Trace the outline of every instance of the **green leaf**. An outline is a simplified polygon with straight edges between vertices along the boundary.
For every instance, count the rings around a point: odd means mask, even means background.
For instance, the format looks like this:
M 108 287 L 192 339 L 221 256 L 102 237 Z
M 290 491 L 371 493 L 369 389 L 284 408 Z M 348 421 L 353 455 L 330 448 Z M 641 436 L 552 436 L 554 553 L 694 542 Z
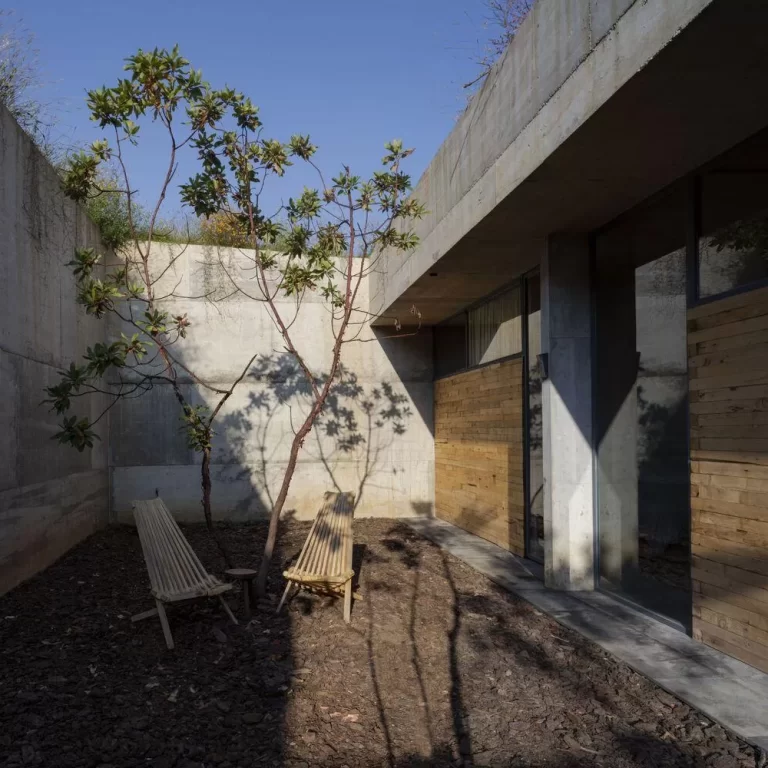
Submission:
M 74 259 L 65 265 L 73 267 L 73 274 L 78 282 L 86 280 L 90 277 L 93 269 L 100 259 L 100 257 L 93 248 L 75 249 Z
M 63 444 L 68 444 L 74 447 L 81 453 L 86 447 L 91 448 L 94 444 L 94 440 L 100 439 L 92 429 L 89 421 L 86 417 L 78 420 L 76 416 L 64 419 L 60 425 L 60 431 L 50 438 L 56 440 Z
M 88 371 L 89 375 L 99 377 L 103 375 L 111 367 L 121 368 L 125 366 L 125 359 L 126 355 L 125 346 L 120 342 L 115 342 L 109 345 L 98 343 L 92 347 L 88 347 L 85 358 L 88 362 Z
M 193 406 L 186 404 L 183 409 L 183 413 L 181 418 L 184 423 L 183 427 L 187 433 L 188 443 L 189 447 L 198 452 L 202 452 L 205 449 L 210 449 L 212 438 L 214 432 L 209 423 L 209 417 L 210 411 L 208 407 L 204 405 Z
M 168 316 L 167 312 L 155 309 L 151 309 L 144 312 L 144 320 L 137 323 L 149 336 L 155 336 L 167 332 L 167 326 L 166 324 Z
M 293 135 L 290 140 L 289 147 L 291 154 L 307 161 L 315 154 L 317 147 L 311 143 L 309 135 Z
M 61 183 L 64 194 L 71 199 L 77 202 L 85 202 L 92 193 L 96 180 L 100 159 L 94 155 L 89 155 L 83 152 L 71 154 L 66 162 L 63 170 Z

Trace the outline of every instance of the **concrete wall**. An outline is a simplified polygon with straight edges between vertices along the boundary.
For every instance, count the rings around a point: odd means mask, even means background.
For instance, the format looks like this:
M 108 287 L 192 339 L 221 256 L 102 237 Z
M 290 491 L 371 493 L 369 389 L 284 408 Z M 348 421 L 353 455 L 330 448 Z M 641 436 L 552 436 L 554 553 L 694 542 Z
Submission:
M 240 294 L 217 300 L 233 291 L 228 273 L 246 293 L 257 294 L 248 260 L 238 250 L 197 247 L 164 246 L 157 254 L 156 271 L 175 260 L 157 287 L 158 295 L 173 293 L 195 299 L 169 298 L 165 303 L 173 314 L 186 313 L 192 323 L 188 337 L 174 348 L 180 360 L 209 383 L 227 389 L 255 352 L 260 355 L 221 412 L 213 449 L 213 504 L 215 518 L 243 521 L 268 515 L 285 467 L 294 429 L 307 407 L 306 386 L 263 305 Z M 356 515 L 398 517 L 430 512 L 434 495 L 432 417 L 432 342 L 430 328 L 409 337 L 393 338 L 369 328 L 364 315 L 355 318 L 362 339 L 345 346 L 342 361 L 345 371 L 326 416 L 303 447 L 286 508 L 302 519 L 315 516 L 323 491 L 337 489 L 354 491 L 361 499 Z M 110 448 L 114 515 L 120 520 L 130 517 L 130 500 L 161 494 L 178 518 L 201 520 L 200 456 L 188 448 L 182 430 L 178 405 L 167 387 L 160 386 L 140 398 L 122 401 L 111 419 Z M 293 338 L 315 374 L 328 371 L 332 343 L 329 309 L 317 296 L 307 297 L 292 327 Z M 181 386 L 195 402 L 214 400 L 187 377 Z M 278 299 L 286 316 L 291 316 L 293 300 Z M 367 278 L 361 289 L 360 304 L 367 307 Z
M 57 417 L 40 404 L 44 397 L 43 388 L 58 381 L 57 371 L 82 354 L 87 346 L 104 339 L 106 325 L 87 318 L 76 304 L 74 279 L 67 264 L 76 246 L 98 245 L 98 232 L 82 211 L 61 194 L 55 172 L 4 108 L 0 107 L 0 594 L 39 571 L 107 520 L 108 490 L 105 420 L 98 426 L 102 441 L 93 449 L 81 453 L 50 440 L 57 430 Z M 92 399 L 82 405 L 95 417 L 105 404 Z

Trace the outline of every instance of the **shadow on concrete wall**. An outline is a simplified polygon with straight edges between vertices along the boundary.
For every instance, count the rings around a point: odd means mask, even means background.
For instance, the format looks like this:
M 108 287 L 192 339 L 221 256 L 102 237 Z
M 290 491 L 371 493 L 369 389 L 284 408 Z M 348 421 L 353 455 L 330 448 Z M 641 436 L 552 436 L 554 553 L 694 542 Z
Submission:
M 419 416 L 434 437 L 433 388 L 433 336 L 431 328 L 404 327 L 399 331 L 371 326 L 376 342 L 385 354 L 395 372 L 407 374 L 400 377 L 400 383 L 408 394 Z M 426 398 L 424 391 L 425 386 L 427 391 Z
M 236 287 L 248 292 L 252 274 L 247 256 L 237 250 L 188 246 L 179 253 L 171 246 L 164 249 L 169 265 L 161 281 L 169 310 L 186 313 L 195 329 L 174 351 L 180 361 L 213 386 L 227 390 L 255 351 L 260 353 L 215 420 L 211 462 L 214 518 L 242 522 L 267 516 L 276 497 L 292 439 L 310 406 L 309 386 L 260 303 L 237 294 Z M 343 369 L 315 431 L 305 440 L 287 503 L 300 518 L 310 518 L 317 510 L 325 490 L 337 488 L 356 493 L 359 514 L 394 517 L 407 512 L 410 499 L 427 500 L 431 498 L 431 330 L 412 332 L 375 331 L 373 337 L 364 326 L 356 326 L 342 354 Z M 113 496 L 120 519 L 130 519 L 130 499 L 154 495 L 157 489 L 180 520 L 199 520 L 199 457 L 187 446 L 173 398 L 160 385 L 138 400 L 121 402 L 115 409 L 112 425 Z M 292 329 L 310 367 L 321 383 L 329 362 L 331 337 L 330 315 L 320 299 L 311 296 L 294 319 Z M 202 390 L 183 370 L 179 378 L 180 387 L 191 403 L 214 407 L 218 396 Z M 281 296 L 287 314 L 296 310 L 291 299 Z
M 342 364 L 330 391 L 326 404 L 303 448 L 295 476 L 299 481 L 307 466 L 306 459 L 314 460 L 325 469 L 325 483 L 318 477 L 317 504 L 322 503 L 321 488 L 354 493 L 356 510 L 361 504 L 367 488 L 384 469 L 385 462 L 390 465 L 388 472 L 399 472 L 390 452 L 396 440 L 406 434 L 408 423 L 413 414 L 408 396 L 386 381 L 374 386 L 361 383 L 359 375 Z M 219 431 L 225 440 L 218 461 L 241 468 L 230 476 L 234 482 L 254 475 L 253 498 L 243 498 L 242 505 L 252 513 L 254 499 L 259 505 L 257 513 L 264 516 L 269 514 L 283 476 L 284 465 L 276 461 L 279 451 L 290 445 L 299 422 L 311 405 L 312 393 L 306 377 L 294 357 L 287 353 L 259 356 L 245 378 L 247 383 L 262 383 L 263 389 L 248 392 L 246 405 L 224 416 L 219 423 Z M 286 430 L 284 419 L 275 418 L 282 411 L 291 414 Z M 326 380 L 321 376 L 317 382 L 321 387 Z

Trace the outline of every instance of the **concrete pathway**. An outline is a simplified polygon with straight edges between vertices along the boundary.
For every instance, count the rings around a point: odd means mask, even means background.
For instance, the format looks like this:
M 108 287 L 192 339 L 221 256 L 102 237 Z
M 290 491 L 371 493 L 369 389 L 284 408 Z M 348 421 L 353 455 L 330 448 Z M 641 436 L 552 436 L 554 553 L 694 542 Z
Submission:
M 682 632 L 603 592 L 559 592 L 546 589 L 543 584 L 541 567 L 448 523 L 436 519 L 418 518 L 405 521 L 416 531 L 500 585 L 527 601 L 562 624 L 582 634 L 657 684 L 753 745 L 768 752 L 768 675 L 743 663 L 693 640 Z

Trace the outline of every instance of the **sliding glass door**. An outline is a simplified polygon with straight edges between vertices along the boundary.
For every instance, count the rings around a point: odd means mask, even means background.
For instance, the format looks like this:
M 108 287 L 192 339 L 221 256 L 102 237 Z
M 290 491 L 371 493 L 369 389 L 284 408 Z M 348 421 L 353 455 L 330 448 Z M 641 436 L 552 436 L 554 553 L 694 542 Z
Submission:
M 595 243 L 596 340 L 597 344 L 596 401 L 597 480 L 600 584 L 604 588 L 622 593 L 646 608 L 687 626 L 690 614 L 690 533 L 687 426 L 688 394 L 686 330 L 686 225 L 687 186 L 681 183 L 628 214 L 596 235 Z

